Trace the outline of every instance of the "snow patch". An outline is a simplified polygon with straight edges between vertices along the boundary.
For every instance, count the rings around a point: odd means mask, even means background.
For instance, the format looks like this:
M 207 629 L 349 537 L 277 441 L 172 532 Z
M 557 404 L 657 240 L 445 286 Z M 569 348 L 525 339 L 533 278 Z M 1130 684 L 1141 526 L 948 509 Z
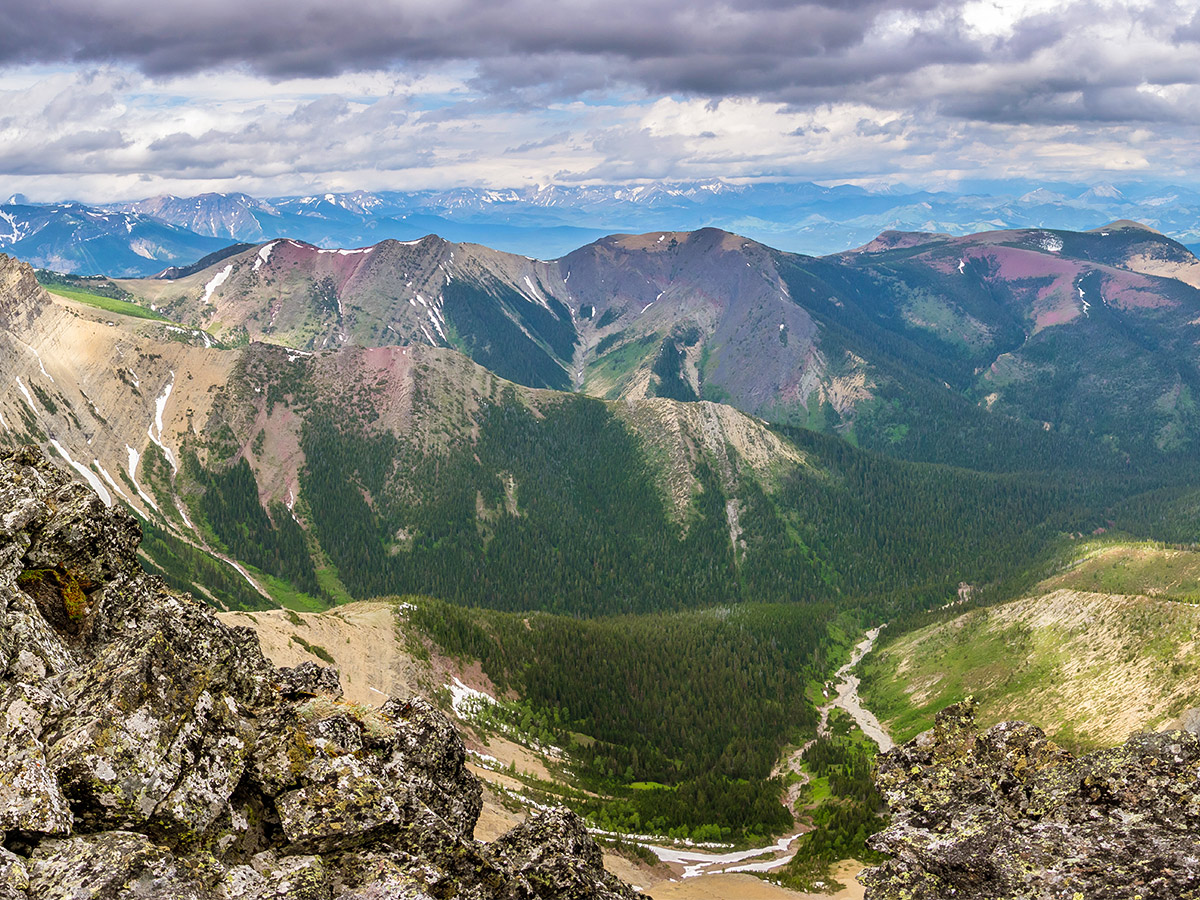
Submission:
M 428 315 L 432 323 L 444 341 L 447 339 L 444 331 L 435 314 L 434 310 L 430 310 Z
M 961 257 L 958 261 L 958 271 L 961 275 L 964 273 L 965 263 Z
M 176 497 L 175 502 L 175 506 L 186 526 L 193 531 L 196 531 L 195 527 L 188 517 L 184 506 L 180 500 Z
M 202 330 L 186 328 L 172 325 L 163 325 L 164 329 L 170 332 L 182 333 L 193 337 L 197 337 L 201 338 L 206 349 L 212 348 L 212 341 L 208 333 Z
M 751 864 L 733 869 L 728 867 L 767 853 L 784 853 L 798 835 L 784 836 L 769 846 L 720 854 L 703 853 L 688 849 L 681 849 L 674 847 L 664 847 L 648 843 L 641 844 L 652 852 L 663 862 L 682 864 L 684 868 L 683 877 L 687 878 L 724 871 L 767 871 L 790 860 L 790 856 L 786 858 L 770 860 L 763 863 Z M 756 868 L 763 865 L 767 868 Z
M 139 496 L 152 508 L 156 511 L 160 511 L 154 500 L 145 493 L 136 479 L 136 471 L 140 458 L 138 451 L 128 445 L 125 445 L 129 455 L 129 476 Z
M 41 374 L 53 383 L 56 383 L 54 378 L 46 371 L 42 358 L 36 349 L 31 346 L 30 347 L 38 361 Z
M 232 272 L 233 264 L 231 263 L 215 275 L 205 286 L 205 292 L 202 298 L 203 303 L 208 304 L 215 290 L 221 286 L 227 279 Z
M 452 707 L 456 715 L 462 718 L 470 713 L 472 706 L 476 707 L 497 704 L 496 699 L 484 692 L 471 688 L 463 683 L 459 678 L 454 677 L 452 684 L 447 685 L 452 697 Z
M 23 228 L 11 214 L 0 210 L 0 218 L 7 222 L 11 230 L 11 234 L 5 235 L 0 235 L 0 244 L 9 244 L 18 242 L 26 236 L 27 225 Z
M 1041 233 L 1036 237 L 1035 241 L 1039 247 L 1048 252 L 1057 253 L 1063 249 L 1064 245 L 1062 240 L 1054 235 L 1047 233 Z
M 260 248 L 252 271 L 257 272 L 269 259 L 274 248 L 278 242 L 273 241 Z
M 639 314 L 639 315 L 647 311 L 656 301 L 652 301 L 643 307 Z
M 127 502 L 130 502 L 128 497 L 103 466 L 98 459 L 94 459 L 93 464 L 107 483 L 112 488 L 114 492 Z
M 170 381 L 165 385 L 163 393 L 156 401 L 155 426 L 161 438 L 163 426 L 162 417 L 165 407 L 173 388 L 174 376 L 174 372 L 170 370 Z
M 63 459 L 84 477 L 107 507 L 111 507 L 113 503 L 112 497 L 99 478 L 92 470 L 72 459 L 68 453 L 56 439 L 51 439 L 50 444 Z
M 30 393 L 21 380 L 20 376 L 16 376 L 16 383 L 27 401 L 31 409 L 36 413 L 37 408 Z

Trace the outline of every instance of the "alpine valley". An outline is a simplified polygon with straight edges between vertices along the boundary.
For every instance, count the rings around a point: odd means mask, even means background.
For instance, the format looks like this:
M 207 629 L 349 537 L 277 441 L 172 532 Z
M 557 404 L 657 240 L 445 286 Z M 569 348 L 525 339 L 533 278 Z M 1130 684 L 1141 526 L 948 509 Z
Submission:
M 139 517 L 143 568 L 219 609 L 225 623 L 254 627 L 274 663 L 335 663 L 347 696 L 366 704 L 423 693 L 456 716 L 486 789 L 476 836 L 496 837 L 532 806 L 565 802 L 609 845 L 609 868 L 660 897 L 785 897 L 784 888 L 836 890 L 834 880 L 882 858 L 866 841 L 884 826 L 886 809 L 870 778 L 876 748 L 834 696 L 834 675 L 870 626 L 889 625 L 861 666 L 864 696 L 899 740 L 928 728 L 940 706 L 976 695 L 937 740 L 1020 713 L 1073 752 L 1117 744 L 1133 731 L 1191 723 L 1200 702 L 1194 647 L 1200 460 L 1200 263 L 1184 245 L 1130 220 L 1089 230 L 1011 229 L 964 235 L 886 231 L 858 249 L 819 257 L 786 252 L 716 228 L 604 236 L 548 262 L 431 236 L 336 249 L 294 238 L 194 241 L 173 269 L 145 278 L 70 275 L 0 257 L 0 450 L 39 445 L 110 505 Z M 175 207 L 114 210 L 131 236 Z M 254 219 L 262 226 L 302 212 L 282 204 Z

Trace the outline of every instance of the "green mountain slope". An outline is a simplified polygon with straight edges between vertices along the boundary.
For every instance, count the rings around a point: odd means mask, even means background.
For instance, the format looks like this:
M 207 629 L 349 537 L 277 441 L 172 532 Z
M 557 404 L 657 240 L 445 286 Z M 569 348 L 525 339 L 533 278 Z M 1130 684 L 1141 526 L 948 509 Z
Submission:
M 869 601 L 882 609 L 919 606 L 951 596 L 960 580 L 989 583 L 1013 574 L 1065 527 L 1094 527 L 1099 521 L 1076 511 L 1071 488 L 891 460 L 807 431 L 775 431 L 726 407 L 662 400 L 605 402 L 577 395 L 533 391 L 500 380 L 451 351 L 412 348 L 353 351 L 303 359 L 260 345 L 245 351 L 204 432 L 184 440 L 184 475 L 176 480 L 198 520 L 209 522 L 235 555 L 276 559 L 282 546 L 303 547 L 283 533 L 297 516 L 317 561 L 332 565 L 352 597 L 423 592 L 458 602 L 514 610 L 537 609 L 587 615 L 690 608 L 732 602 Z M 275 519 L 247 514 L 245 500 L 261 499 Z M 291 474 L 279 472 L 278 446 L 292 447 Z
M 263 340 L 305 350 L 420 344 L 458 349 L 500 376 L 527 386 L 580 390 L 603 399 L 715 399 L 770 421 L 833 432 L 888 455 L 996 471 L 1171 466 L 1194 449 L 1200 418 L 1196 406 L 1200 375 L 1195 347 L 1200 310 L 1200 263 L 1185 247 L 1135 223 L 1116 223 L 1088 233 L 1028 229 L 965 236 L 886 233 L 861 249 L 821 258 L 785 253 L 716 229 L 610 236 L 553 261 L 538 261 L 432 237 L 335 252 L 284 239 L 261 244 L 174 281 L 149 279 L 121 284 L 158 311 L 228 342 Z
M 934 623 L 891 638 L 862 663 L 864 701 L 889 725 L 896 740 L 904 740 L 929 726 L 936 711 L 971 694 L 977 699 L 982 723 L 1019 719 L 1037 723 L 1061 743 L 1079 749 L 1118 744 L 1133 732 L 1178 727 L 1181 715 L 1200 705 L 1200 655 L 1194 638 L 1200 629 L 1200 606 L 1195 605 L 1200 554 L 1151 544 L 1106 543 L 1076 548 L 1078 562 L 1041 584 L 1021 599 L 964 613 L 943 612 Z

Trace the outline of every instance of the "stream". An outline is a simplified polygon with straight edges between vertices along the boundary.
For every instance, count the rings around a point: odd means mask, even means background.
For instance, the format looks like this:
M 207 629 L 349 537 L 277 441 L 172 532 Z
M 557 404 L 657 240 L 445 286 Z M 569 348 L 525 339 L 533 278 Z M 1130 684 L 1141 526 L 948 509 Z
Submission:
M 801 831 L 780 838 L 770 846 L 726 853 L 708 853 L 689 847 L 665 847 L 643 842 L 661 861 L 683 865 L 682 878 L 688 878 L 708 874 L 743 872 L 767 872 L 785 865 L 793 858 L 794 852 L 788 852 Z M 858 691 L 860 680 L 850 672 L 872 648 L 883 626 L 866 631 L 863 639 L 855 646 L 849 661 L 835 672 L 834 680 L 838 685 L 836 695 L 819 709 L 820 715 L 818 734 L 826 738 L 829 733 L 828 719 L 832 708 L 841 708 L 851 715 L 864 733 L 885 752 L 896 746 L 875 715 L 863 707 Z M 802 775 L 800 766 L 802 755 L 815 741 L 809 741 L 780 762 L 772 774 L 777 775 L 791 770 Z M 786 801 L 792 808 L 805 782 L 798 782 L 789 788 Z
M 828 736 L 828 716 L 833 707 L 841 708 L 851 715 L 864 733 L 879 746 L 880 751 L 890 751 L 895 745 L 875 715 L 863 707 L 858 691 L 861 680 L 850 672 L 872 648 L 881 630 L 881 626 L 866 632 L 863 640 L 855 647 L 850 660 L 835 673 L 835 680 L 840 682 L 837 693 L 832 701 L 821 708 L 821 719 L 818 731 L 823 736 Z

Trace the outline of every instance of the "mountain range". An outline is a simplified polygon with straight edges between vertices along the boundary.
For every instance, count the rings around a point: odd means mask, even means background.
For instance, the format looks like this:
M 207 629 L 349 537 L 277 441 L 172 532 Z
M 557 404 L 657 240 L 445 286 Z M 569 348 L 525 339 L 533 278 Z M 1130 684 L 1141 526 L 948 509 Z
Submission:
M 461 188 L 441 191 L 320 193 L 309 196 L 259 199 L 240 193 L 211 193 L 190 197 L 163 196 L 136 201 L 85 206 L 76 203 L 32 204 L 19 195 L 0 206 L 0 248 L 45 268 L 84 274 L 144 276 L 194 259 L 225 244 L 287 237 L 326 248 L 366 246 L 388 238 L 405 241 L 436 233 L 451 241 L 481 243 L 500 250 L 543 258 L 557 257 L 606 234 L 719 227 L 785 250 L 825 255 L 863 244 L 885 229 L 963 234 L 989 230 L 1032 227 L 1083 230 L 1105 221 L 1134 218 L 1186 243 L 1200 242 L 1196 224 L 1200 195 L 1187 187 L 998 183 L 956 192 L 789 183 L 732 184 L 720 180 L 693 183 L 651 183 L 635 186 L 540 186 L 503 190 Z
M 404 597 L 417 657 L 427 642 L 485 675 L 512 706 L 497 712 L 568 754 L 572 771 L 563 795 L 604 828 L 758 840 L 792 823 L 772 774 L 786 746 L 817 742 L 814 753 L 855 777 L 829 781 L 839 813 L 820 826 L 830 845 L 803 858 L 828 862 L 866 852 L 865 836 L 881 824 L 870 792 L 868 751 L 817 732 L 821 691 L 863 626 L 890 619 L 897 633 L 957 607 L 1018 597 L 1110 532 L 1182 543 L 1195 542 L 1200 263 L 1184 245 L 1140 224 L 1119 220 L 1088 232 L 1013 228 L 970 235 L 886 231 L 857 249 L 820 257 L 791 253 L 717 228 L 608 235 L 548 261 L 431 236 L 334 249 L 286 237 L 225 247 L 151 278 L 119 279 L 52 274 L 4 256 L 0 268 L 0 447 L 42 446 L 110 505 L 127 505 L 141 520 L 143 567 L 223 609 L 320 609 L 381 596 Z M 292 644 L 329 655 L 300 624 Z M 1097 702 L 1091 686 L 1055 702 Z M 917 716 L 894 696 L 896 718 Z
M 655 398 L 720 401 L 766 421 L 830 431 L 893 456 L 1010 469 L 1016 458 L 1001 459 L 1016 441 L 1051 453 L 1084 452 L 1119 461 L 1145 449 L 1152 458 L 1194 445 L 1196 374 L 1193 332 L 1200 312 L 1200 262 L 1182 245 L 1135 223 L 1119 222 L 1087 233 L 1035 230 L 990 232 L 964 237 L 888 232 L 857 250 L 820 258 L 787 253 L 717 229 L 608 236 L 550 262 L 432 238 L 334 251 L 287 239 L 250 246 L 179 278 L 117 280 L 114 285 L 146 308 L 228 345 L 269 342 L 312 353 L 339 347 L 431 346 L 456 349 L 501 377 L 532 388 L 573 390 L 610 400 Z
M 258 605 L 296 589 L 309 599 L 415 591 L 507 608 L 527 607 L 523 586 L 540 582 L 543 606 L 575 612 L 704 605 L 729 596 L 764 599 L 915 593 L 1001 577 L 1057 530 L 1105 528 L 1116 504 L 1148 491 L 1185 491 L 1196 455 L 1200 262 L 1178 243 L 1134 222 L 1117 222 L 1087 233 L 1034 229 L 966 236 L 887 232 L 858 250 L 818 258 L 787 253 L 718 229 L 609 236 L 548 262 L 433 237 L 335 251 L 284 238 L 219 252 L 168 277 L 122 280 L 59 277 L 46 294 L 27 266 L 10 261 L 0 318 L 6 350 L 1 377 L 17 388 L 0 401 L 0 440 L 50 446 L 111 500 L 125 500 L 155 529 L 143 552 L 182 586 L 203 593 L 217 575 L 228 605 Z M 841 524 L 887 502 L 869 531 Z M 907 547 L 909 562 L 881 568 L 881 549 Z M 955 529 L 963 546 L 948 555 L 938 541 Z M 967 517 L 960 504 L 971 493 L 988 499 Z M 961 474 L 947 480 L 928 465 L 954 465 Z

